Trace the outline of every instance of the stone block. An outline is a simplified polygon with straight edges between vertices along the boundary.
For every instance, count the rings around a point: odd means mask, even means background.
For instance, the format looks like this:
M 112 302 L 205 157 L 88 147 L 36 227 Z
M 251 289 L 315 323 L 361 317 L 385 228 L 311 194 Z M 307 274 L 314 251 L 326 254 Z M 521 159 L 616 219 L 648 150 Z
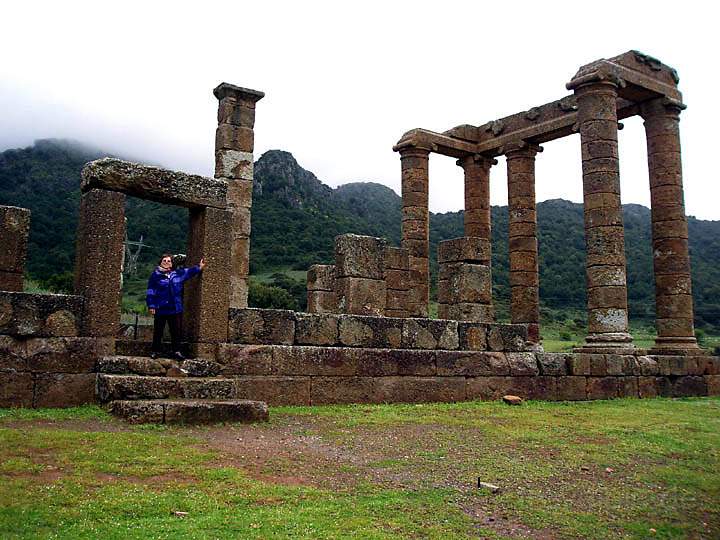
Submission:
M 388 269 L 401 270 L 407 270 L 409 267 L 409 255 L 408 250 L 399 247 L 387 246 L 385 249 L 385 266 L 386 272 Z
M 48 372 L 59 373 L 88 373 L 94 371 L 98 357 L 100 356 L 95 339 L 91 338 L 34 338 L 27 340 L 25 353 L 28 367 L 31 371 L 42 373 Z
M 251 153 L 254 151 L 254 132 L 252 128 L 232 125 L 233 124 L 219 124 L 216 130 L 215 143 L 215 147 L 216 151 L 223 150 L 234 150 Z
M 26 341 L 24 339 L 20 339 L 10 336 L 4 335 L 0 335 L 0 372 L 4 372 L 29 371 L 27 364 L 27 358 L 25 345 Z
M 95 371 L 99 373 L 114 374 L 127 374 L 132 373 L 141 375 L 160 376 L 165 375 L 168 368 L 162 362 L 171 363 L 168 361 L 155 360 L 147 357 L 123 356 L 108 356 L 97 359 L 95 366 Z
M 96 337 L 113 337 L 117 335 L 120 326 L 121 270 L 124 248 L 125 219 L 124 215 L 125 199 L 124 194 L 96 189 L 92 189 L 82 194 L 80 203 L 75 264 L 75 292 L 84 298 L 81 331 L 81 335 Z
M 336 293 L 338 301 L 338 312 L 345 313 L 363 315 L 379 316 L 383 315 L 386 305 L 386 298 L 387 292 L 386 285 L 384 280 L 350 277 L 341 277 L 336 280 Z
M 406 319 L 403 324 L 402 337 L 402 347 L 412 349 L 441 349 L 450 350 L 457 349 L 459 345 L 458 328 L 457 322 L 445 320 L 417 319 Z
M 494 351 L 516 352 L 528 350 L 528 330 L 527 325 L 521 324 L 488 324 L 488 349 Z
M 150 423 L 163 424 L 165 419 L 165 409 L 164 402 L 160 401 L 146 400 L 116 400 L 111 403 L 109 407 L 109 412 L 115 416 L 122 418 L 127 422 L 133 424 Z
M 324 265 L 316 264 L 309 267 L 307 274 L 307 291 L 335 291 L 335 265 Z
M 221 374 L 224 376 L 247 375 L 274 375 L 279 374 L 279 366 L 274 362 L 273 353 L 273 347 L 260 345 L 250 345 L 220 344 L 218 349 L 217 360 L 221 367 Z
M 591 361 L 592 355 L 580 353 L 573 353 L 568 359 L 567 367 L 569 375 L 582 376 L 586 376 L 591 374 Z
M 460 303 L 456 304 L 438 304 L 438 314 L 440 318 L 457 321 L 464 321 L 476 323 L 491 323 L 494 319 L 494 309 L 492 305 L 479 304 L 475 303 Z
M 639 392 L 638 378 L 634 376 L 625 376 L 623 377 L 618 377 L 618 397 L 624 398 L 625 397 L 629 397 L 636 398 L 640 397 Z
M 720 395 L 720 375 L 705 375 L 704 377 L 708 396 L 716 396 Z
M 638 365 L 639 371 L 639 375 L 644 376 L 654 376 L 659 374 L 659 367 L 657 362 L 654 357 L 646 356 L 637 356 L 636 359 Z
M 435 356 L 438 376 L 450 377 L 455 376 L 475 377 L 504 376 L 510 374 L 510 368 L 506 354 L 495 352 L 450 351 L 438 351 Z
M 191 313 L 193 317 L 185 317 L 185 331 L 190 341 L 208 343 L 226 342 L 228 338 L 228 311 L 230 307 L 231 289 L 231 282 L 228 278 L 227 267 L 227 247 L 230 243 L 230 211 L 213 208 L 191 209 L 188 248 L 188 261 L 197 261 L 204 257 L 207 264 L 201 275 L 185 283 L 185 296 L 186 312 Z
M 290 345 L 295 342 L 295 331 L 296 325 L 294 312 L 288 310 L 258 309 L 252 308 L 238 309 L 232 308 L 229 313 L 229 339 L 235 343 L 260 344 L 283 344 Z
M 384 280 L 385 260 L 385 250 L 388 244 L 384 239 L 366 236 L 362 236 L 351 234 L 346 234 L 335 237 L 335 262 L 337 278 L 349 277 L 364 278 L 379 280 Z
M 673 397 L 683 397 L 704 396 L 708 395 L 708 391 L 706 382 L 704 378 L 700 376 L 683 376 L 677 378 L 673 383 L 672 393 Z
M 236 398 L 263 401 L 272 406 L 287 405 L 311 405 L 310 395 L 311 379 L 307 377 L 242 376 L 234 379 Z
M 17 292 L 6 292 L 0 291 L 0 334 L 7 334 L 30 337 L 76 336 L 78 332 L 78 328 L 82 314 L 83 300 L 80 296 L 48 294 L 37 294 Z
M 227 98 L 220 100 L 218 110 L 218 124 L 225 123 L 243 127 L 253 128 L 255 121 L 255 108 L 254 104 L 250 105 L 246 102 L 239 102 L 233 99 Z
M 586 378 L 582 376 L 559 376 L 556 381 L 557 395 L 557 400 L 568 401 L 586 400 L 587 398 Z
M 601 308 L 588 310 L 588 331 L 591 333 L 601 333 L 616 332 L 621 333 L 627 331 L 627 309 L 623 307 L 616 308 Z
M 315 290 L 307 292 L 307 313 L 333 313 L 338 311 L 338 303 L 337 296 L 334 291 Z
M 32 407 L 33 403 L 33 381 L 32 374 L 28 373 L 6 372 L 0 370 L 0 407 Z
M 536 353 L 536 357 L 538 364 L 540 374 L 548 376 L 564 376 L 568 374 L 568 364 L 572 357 L 572 354 L 554 353 Z
M 641 398 L 652 398 L 657 397 L 658 393 L 656 377 L 652 376 L 638 376 L 638 396 Z
M 416 351 L 410 351 L 399 349 L 377 349 L 354 348 L 350 349 L 343 349 L 344 355 L 344 361 L 352 365 L 356 376 L 371 377 L 398 375 L 398 364 L 404 364 L 406 372 L 414 374 L 413 369 L 422 370 L 423 366 L 422 362 L 428 363 L 431 361 L 434 368 L 434 358 L 430 352 L 424 356 L 419 355 L 416 359 L 415 355 Z
M 698 358 L 699 365 L 704 365 L 703 373 L 706 375 L 720 375 L 720 356 L 707 356 Z
M 191 401 L 183 400 L 181 401 L 168 401 L 163 403 L 164 411 L 163 423 L 170 424 L 180 423 L 185 424 L 206 424 L 222 422 L 236 422 L 251 423 L 268 421 L 268 408 L 266 403 L 258 401 L 244 400 L 199 400 Z
M 402 341 L 403 321 L 393 320 L 383 317 L 367 317 L 352 315 L 340 315 L 339 320 L 339 343 L 344 346 L 355 347 L 382 348 L 400 348 Z
M 377 379 L 377 396 L 381 402 L 396 402 L 415 403 L 438 402 L 457 402 L 466 400 L 466 381 L 464 377 L 385 377 Z
M 302 345 L 334 345 L 338 343 L 339 321 L 339 316 L 334 314 L 321 314 L 295 313 L 296 322 L 295 339 L 295 343 Z
M 0 290 L 7 290 L 22 291 L 22 275 L 24 271 L 27 252 L 27 241 L 30 228 L 30 210 L 23 208 L 0 205 L 0 274 L 20 275 L 20 285 L 17 288 L 16 277 L 5 276 L 0 285 Z M 7 288 L 8 285 L 16 285 L 12 288 Z
M 446 279 L 440 282 L 438 286 L 438 302 L 450 304 L 467 303 L 492 304 L 492 282 L 490 266 L 466 263 L 456 263 L 451 265 L 444 265 L 443 272 Z
M 234 208 L 249 208 L 252 206 L 253 188 L 253 184 L 252 179 L 245 180 L 236 178 L 228 179 L 228 187 L 227 202 L 229 207 Z
M 176 397 L 184 399 L 231 399 L 235 398 L 235 388 L 233 379 L 217 378 L 194 378 L 189 377 L 185 378 L 177 379 L 177 383 L 180 395 Z
M 311 405 L 332 404 L 363 403 L 378 403 L 392 400 L 384 400 L 378 391 L 378 382 L 381 378 L 367 377 L 315 377 L 312 382 L 311 393 Z
M 618 395 L 618 378 L 614 377 L 587 377 L 587 395 L 588 399 L 615 399 Z
M 594 266 L 586 268 L 586 275 L 588 288 L 617 286 L 622 288 L 626 283 L 626 272 L 623 266 Z
M 0 291 L 22 291 L 24 286 L 24 277 L 22 273 L 8 272 L 0 270 Z
M 219 179 L 198 176 L 125 161 L 113 158 L 104 158 L 87 163 L 82 171 L 81 189 L 84 194 L 95 189 L 112 191 L 164 203 L 188 207 L 203 207 L 226 208 L 227 182 Z
M 391 352 L 391 357 L 396 367 L 396 374 L 400 376 L 416 376 L 427 377 L 439 375 L 436 363 L 436 353 L 432 351 L 420 350 L 397 349 Z
M 410 274 L 407 269 L 403 270 L 387 269 L 385 271 L 385 280 L 387 288 L 396 290 L 405 291 L 411 288 Z
M 102 403 L 120 399 L 162 399 L 182 397 L 179 381 L 185 380 L 165 377 L 151 377 L 147 376 L 141 377 L 133 375 L 115 375 L 97 374 L 97 398 Z
M 273 361 L 280 375 L 299 376 L 354 376 L 357 372 L 357 357 L 350 354 L 351 349 L 332 347 L 295 346 L 290 347 L 273 347 Z
M 471 377 L 466 379 L 466 399 L 475 400 L 497 400 L 509 393 L 512 386 L 512 378 L 500 376 L 481 376 L 477 377 Z
M 509 377 L 509 386 L 508 393 L 526 399 L 553 401 L 558 399 L 557 386 L 555 377 L 538 376 L 536 377 Z
M 489 265 L 491 258 L 491 245 L 488 239 L 476 237 L 461 237 L 453 239 L 442 241 L 438 244 L 438 261 L 440 264 L 447 263 L 457 263 L 462 262 Z
M 459 349 L 463 350 L 478 351 L 483 351 L 487 350 L 487 326 L 483 324 L 468 322 L 458 322 Z
M 539 373 L 538 364 L 534 353 L 507 353 L 506 356 L 509 366 L 511 376 L 537 376 Z
M 618 376 L 626 374 L 624 370 L 626 364 L 624 356 L 615 354 L 609 354 L 605 356 L 605 360 L 606 374 L 611 375 Z
M 253 158 L 253 153 L 230 149 L 220 149 L 215 152 L 215 177 L 219 179 L 230 179 L 231 182 L 237 179 L 244 181 L 252 181 L 254 169 Z M 228 190 L 228 204 L 231 203 L 230 193 Z M 243 204 L 238 206 L 247 206 Z
M 655 382 L 657 391 L 657 395 L 661 397 L 673 397 L 673 383 L 670 377 L 664 376 L 660 376 L 655 378 Z
M 95 393 L 96 373 L 42 373 L 37 376 L 33 407 L 72 407 L 95 402 Z

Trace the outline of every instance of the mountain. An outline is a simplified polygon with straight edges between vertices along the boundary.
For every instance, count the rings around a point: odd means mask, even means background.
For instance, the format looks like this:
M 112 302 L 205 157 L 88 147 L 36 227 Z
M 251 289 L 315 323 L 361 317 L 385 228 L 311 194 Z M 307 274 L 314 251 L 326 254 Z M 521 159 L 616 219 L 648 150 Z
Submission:
M 386 237 L 394 246 L 400 243 L 401 199 L 393 190 L 373 182 L 355 182 L 333 189 L 322 183 L 313 173 L 302 168 L 290 153 L 273 149 L 262 155 L 255 164 L 252 228 L 251 269 L 253 273 L 288 267 L 301 271 L 314 263 L 327 263 L 333 260 L 333 240 L 336 235 L 348 232 Z M 31 276 L 41 279 L 72 270 L 79 189 L 79 173 L 85 162 L 104 156 L 106 152 L 69 141 L 43 139 L 30 148 L 0 152 L 0 203 L 26 207 L 33 211 L 27 270 Z M 583 213 L 582 205 L 559 199 L 539 203 L 537 207 L 540 251 L 541 299 L 545 306 L 583 311 L 585 307 Z M 699 220 L 689 217 L 690 243 L 697 324 L 720 327 L 720 222 Z M 151 261 L 162 251 L 184 252 L 187 227 L 187 210 L 128 197 L 126 212 L 129 239 L 138 240 L 141 235 L 146 246 L 140 254 L 140 261 Z M 624 205 L 630 310 L 633 317 L 650 318 L 654 312 L 650 218 L 650 210 L 640 205 Z M 509 296 L 507 242 L 507 207 L 492 207 L 494 288 L 500 305 L 506 304 Z M 436 271 L 435 252 L 439 240 L 463 236 L 463 211 L 431 215 L 431 268 Z

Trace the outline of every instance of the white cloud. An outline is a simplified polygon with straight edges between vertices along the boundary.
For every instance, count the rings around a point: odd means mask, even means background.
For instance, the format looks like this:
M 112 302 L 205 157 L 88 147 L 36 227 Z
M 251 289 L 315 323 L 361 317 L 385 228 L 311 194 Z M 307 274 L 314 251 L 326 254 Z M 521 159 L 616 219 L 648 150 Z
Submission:
M 268 95 L 257 106 L 256 155 L 270 148 L 288 149 L 303 166 L 331 185 L 357 180 L 374 180 L 399 190 L 399 157 L 390 150 L 402 133 L 417 126 L 440 131 L 461 123 L 480 124 L 566 95 L 564 86 L 581 64 L 636 48 L 653 55 L 678 69 L 688 107 L 681 119 L 687 212 L 705 219 L 720 219 L 713 155 L 715 70 L 711 69 L 713 49 L 698 38 L 715 34 L 704 8 L 687 5 L 681 11 L 669 2 L 605 2 L 585 5 L 574 2 L 511 2 L 499 6 L 483 2 L 226 2 L 27 2 L 4 5 L 4 28 L 0 41 L 4 53 L 0 81 L 0 146 L 28 145 L 35 138 L 68 136 L 174 168 L 207 174 L 211 173 L 216 102 L 210 90 L 221 80 L 262 90 Z M 581 199 L 579 141 L 575 137 L 547 144 L 545 153 L 538 155 L 538 198 Z M 628 120 L 621 136 L 622 201 L 649 204 L 644 137 L 640 121 Z M 431 209 L 453 211 L 462 207 L 462 173 L 452 159 L 437 157 L 431 162 Z M 492 171 L 493 204 L 506 201 L 503 162 Z

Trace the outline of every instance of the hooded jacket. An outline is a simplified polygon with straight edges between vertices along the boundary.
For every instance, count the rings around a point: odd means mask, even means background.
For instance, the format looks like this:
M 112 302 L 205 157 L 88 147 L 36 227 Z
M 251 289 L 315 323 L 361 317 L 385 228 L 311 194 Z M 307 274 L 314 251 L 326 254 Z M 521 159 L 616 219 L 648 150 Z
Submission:
M 183 290 L 185 281 L 200 273 L 199 265 L 193 267 L 174 270 L 167 272 L 162 271 L 159 267 L 154 270 L 149 279 L 148 284 L 146 301 L 149 309 L 156 309 L 156 314 L 165 315 L 171 315 L 183 312 Z

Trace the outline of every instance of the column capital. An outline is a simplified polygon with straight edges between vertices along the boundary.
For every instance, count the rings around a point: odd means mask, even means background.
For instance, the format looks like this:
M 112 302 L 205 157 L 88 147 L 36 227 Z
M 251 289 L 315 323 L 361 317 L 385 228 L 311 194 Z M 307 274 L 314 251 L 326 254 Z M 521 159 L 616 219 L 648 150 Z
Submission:
M 595 87 L 612 87 L 616 89 L 626 87 L 626 82 L 620 75 L 619 71 L 613 66 L 604 61 L 598 61 L 583 67 L 577 72 L 570 82 L 566 83 L 566 89 L 575 91 L 591 89 Z
M 478 166 L 485 169 L 489 169 L 491 166 L 499 164 L 497 160 L 491 157 L 480 154 L 469 154 L 462 157 L 456 161 L 456 164 L 464 169 L 471 166 Z
M 252 89 L 244 88 L 224 82 L 218 85 L 213 91 L 214 96 L 219 100 L 229 98 L 238 101 L 243 101 L 253 103 L 257 102 L 265 96 L 264 92 Z
M 507 143 L 500 148 L 501 153 L 505 155 L 507 159 L 519 158 L 524 157 L 529 158 L 533 158 L 545 149 L 539 145 L 522 140 L 518 140 Z
M 665 97 L 659 97 L 654 99 L 643 102 L 639 105 L 640 112 L 640 116 L 646 120 L 650 118 L 661 116 L 667 116 L 678 117 L 681 112 L 688 107 L 680 101 Z

